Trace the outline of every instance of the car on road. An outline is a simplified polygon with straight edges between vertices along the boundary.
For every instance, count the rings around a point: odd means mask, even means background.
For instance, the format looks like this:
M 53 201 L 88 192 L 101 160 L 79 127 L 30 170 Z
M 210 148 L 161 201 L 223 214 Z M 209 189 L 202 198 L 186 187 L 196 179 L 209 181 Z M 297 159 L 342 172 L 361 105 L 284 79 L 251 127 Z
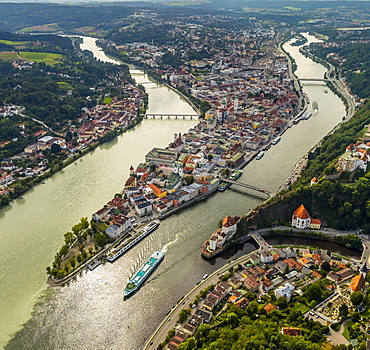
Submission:
M 168 320 L 168 323 L 171 319 L 172 318 L 168 318 L 167 322 Z

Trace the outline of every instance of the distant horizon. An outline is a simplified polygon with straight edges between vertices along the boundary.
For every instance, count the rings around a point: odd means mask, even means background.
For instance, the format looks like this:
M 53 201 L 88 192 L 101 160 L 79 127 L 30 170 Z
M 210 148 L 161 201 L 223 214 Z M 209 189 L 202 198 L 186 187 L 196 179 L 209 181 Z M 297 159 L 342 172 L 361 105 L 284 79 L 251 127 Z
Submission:
M 125 3 L 123 2 L 132 3 L 169 3 L 173 3 L 177 1 L 165 0 L 103 0 L 78 0 L 80 1 L 72 0 L 29 0 L 31 1 L 23 0 L 0 0 L 0 4 L 3 3 L 33 3 L 38 4 L 38 3 L 61 4 L 66 3 L 78 5 L 78 4 L 101 3 L 101 4 L 108 3 L 112 4 L 117 3 Z M 270 2 L 268 3 L 290 2 L 295 3 L 293 2 L 301 3 L 314 2 L 323 3 L 328 2 L 332 3 L 339 2 L 347 2 L 351 3 L 358 2 L 369 2 L 370 0 L 263 0 L 259 3 Z M 184 5 L 177 5 L 180 7 L 184 6 L 185 3 L 191 4 L 212 3 L 217 2 L 217 0 L 186 0 L 181 3 Z M 235 0 L 231 2 L 242 2 L 255 3 L 255 0 Z

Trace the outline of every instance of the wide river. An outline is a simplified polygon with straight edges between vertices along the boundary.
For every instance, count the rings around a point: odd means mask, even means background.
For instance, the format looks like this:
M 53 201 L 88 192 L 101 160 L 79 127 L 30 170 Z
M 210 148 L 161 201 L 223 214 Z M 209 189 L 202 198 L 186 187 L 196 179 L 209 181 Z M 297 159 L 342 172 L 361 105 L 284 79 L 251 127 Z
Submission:
M 139 126 L 82 158 L 0 211 L 0 246 L 2 250 L 0 257 L 0 346 L 9 349 L 141 349 L 150 334 L 176 302 L 195 285 L 205 273 L 211 273 L 228 261 L 253 250 L 254 246 L 248 243 L 228 250 L 225 254 L 211 261 L 204 261 L 200 255 L 200 247 L 216 227 L 219 220 L 227 215 L 242 215 L 265 200 L 265 196 L 235 188 L 216 194 L 208 199 L 163 221 L 156 231 L 114 263 L 102 265 L 92 272 L 85 273 L 67 286 L 60 288 L 47 288 L 45 267 L 49 265 L 63 241 L 63 235 L 83 216 L 89 217 L 121 189 L 128 175 L 129 167 L 143 161 L 146 153 L 154 146 L 165 147 L 172 139 L 174 133 L 184 132 L 196 124 L 195 120 L 144 120 Z M 284 134 L 281 141 L 270 149 L 261 160 L 252 162 L 245 168 L 241 180 L 259 187 L 274 191 L 283 183 L 296 162 L 341 120 L 345 113 L 345 109 L 340 99 L 333 92 L 324 93 L 324 85 L 317 83 L 303 86 L 311 100 L 318 100 L 319 110 L 308 120 L 295 125 Z M 131 70 L 132 74 L 138 83 L 144 83 L 149 95 L 149 113 L 192 113 L 192 108 L 175 93 L 167 88 L 152 82 L 141 71 Z M 137 293 L 125 302 L 122 298 L 122 292 L 129 278 L 135 271 L 153 252 L 164 247 L 168 250 L 165 259 Z M 325 71 L 324 67 L 302 56 L 297 49 L 286 43 L 285 48 L 296 61 L 298 67 L 297 74 L 301 77 L 322 78 Z M 84 38 L 83 48 L 90 50 L 101 60 L 109 60 L 95 45 L 95 39 Z M 317 39 L 308 35 L 309 42 Z

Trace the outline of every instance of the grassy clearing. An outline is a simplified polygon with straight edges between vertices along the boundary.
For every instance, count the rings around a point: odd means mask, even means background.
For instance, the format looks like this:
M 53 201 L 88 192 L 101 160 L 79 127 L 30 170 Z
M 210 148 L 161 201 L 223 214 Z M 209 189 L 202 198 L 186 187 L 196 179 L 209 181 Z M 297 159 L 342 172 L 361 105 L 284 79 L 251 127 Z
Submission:
M 287 6 L 283 8 L 286 9 L 294 11 L 300 11 L 303 9 L 291 6 Z
M 104 104 L 110 104 L 113 98 L 109 97 L 105 97 L 103 101 Z
M 370 317 L 370 307 L 368 307 L 365 311 L 360 314 L 361 317 Z
M 61 54 L 48 53 L 40 52 L 22 52 L 21 51 L 20 56 L 22 59 L 37 62 L 44 62 L 44 63 L 52 65 L 56 63 L 56 59 L 57 60 L 63 57 Z
M 350 341 L 348 329 L 348 327 L 353 325 L 353 323 L 354 322 L 350 321 L 348 322 L 347 322 L 344 328 L 343 335 L 348 341 Z
M 9 45 L 14 46 L 23 46 L 31 42 L 32 41 L 14 41 L 4 40 L 0 40 L 0 43 Z
M 20 30 L 20 32 L 52 32 L 56 30 L 50 27 L 45 25 L 40 25 L 42 26 L 37 26 L 27 27 Z
M 72 86 L 69 84 L 65 82 L 57 82 L 57 84 L 58 84 L 60 88 L 67 90 L 72 89 Z
M 304 314 L 305 313 L 310 309 L 309 307 L 301 303 L 293 303 L 293 305 L 291 305 L 295 310 L 300 311 Z
M 104 222 L 100 222 L 99 225 L 99 227 L 100 231 L 105 232 L 107 227 L 107 226 Z

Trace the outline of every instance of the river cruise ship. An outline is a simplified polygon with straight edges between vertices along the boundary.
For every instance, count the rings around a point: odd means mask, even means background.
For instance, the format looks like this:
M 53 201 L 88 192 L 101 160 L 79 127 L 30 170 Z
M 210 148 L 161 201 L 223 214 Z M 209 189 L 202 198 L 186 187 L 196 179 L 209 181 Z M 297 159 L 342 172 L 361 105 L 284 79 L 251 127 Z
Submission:
M 144 238 L 152 232 L 159 226 L 160 222 L 159 220 L 155 220 L 151 222 L 138 232 L 137 236 L 131 241 L 129 243 L 125 242 L 121 245 L 112 249 L 108 252 L 107 257 L 106 257 L 109 262 L 113 262 L 114 261 L 121 256 L 135 245 Z
M 232 174 L 227 177 L 228 180 L 235 181 L 238 179 L 239 179 L 243 172 L 241 171 L 243 170 L 237 170 L 237 171 L 230 173 Z M 231 183 L 224 181 L 223 182 L 222 181 L 218 187 L 218 190 L 222 192 L 226 190 L 227 188 L 231 186 Z
M 257 160 L 261 159 L 264 155 L 264 153 L 266 152 L 262 151 L 258 153 L 256 157 Z
M 308 119 L 312 116 L 312 113 L 311 112 L 307 112 L 303 115 L 303 119 L 307 120 Z
M 159 264 L 163 259 L 165 254 L 159 251 L 155 251 L 152 255 L 144 264 L 135 274 L 129 281 L 129 283 L 127 284 L 123 293 L 124 297 L 128 297 L 132 293 L 136 292 L 143 283 L 149 276 Z
M 279 136 L 275 138 L 272 142 L 273 145 L 276 145 L 281 139 L 281 137 Z

